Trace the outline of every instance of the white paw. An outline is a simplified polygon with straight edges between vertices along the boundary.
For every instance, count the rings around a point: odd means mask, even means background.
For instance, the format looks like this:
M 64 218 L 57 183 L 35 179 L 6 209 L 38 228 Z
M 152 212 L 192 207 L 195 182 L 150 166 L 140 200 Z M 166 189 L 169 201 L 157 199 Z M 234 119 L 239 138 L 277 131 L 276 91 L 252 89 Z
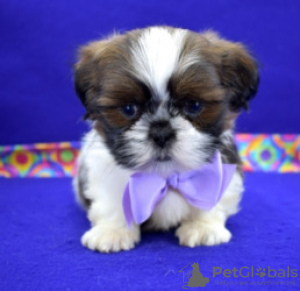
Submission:
M 132 249 L 135 245 L 140 239 L 140 234 L 139 229 L 133 227 L 129 229 L 123 227 L 109 226 L 103 226 L 95 225 L 81 237 L 81 243 L 88 248 L 92 250 L 96 250 L 102 252 L 117 252 L 123 250 L 127 250 Z
M 232 236 L 231 233 L 220 223 L 188 222 L 177 228 L 176 235 L 179 239 L 179 243 L 186 246 L 193 247 L 201 245 L 210 246 L 216 245 L 229 242 Z

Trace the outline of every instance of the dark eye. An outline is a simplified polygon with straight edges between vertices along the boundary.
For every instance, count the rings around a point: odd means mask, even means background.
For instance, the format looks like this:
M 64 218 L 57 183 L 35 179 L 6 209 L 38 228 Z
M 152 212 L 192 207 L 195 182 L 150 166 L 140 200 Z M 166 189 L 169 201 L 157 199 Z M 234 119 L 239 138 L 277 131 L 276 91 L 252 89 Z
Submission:
M 202 107 L 199 101 L 192 100 L 188 100 L 183 106 L 183 110 L 184 114 L 191 117 L 195 117 L 201 112 L 202 108 Z
M 126 105 L 122 107 L 121 106 L 121 111 L 125 117 L 129 119 L 133 119 L 137 116 L 138 110 L 138 109 L 137 105 L 133 104 L 128 104 Z

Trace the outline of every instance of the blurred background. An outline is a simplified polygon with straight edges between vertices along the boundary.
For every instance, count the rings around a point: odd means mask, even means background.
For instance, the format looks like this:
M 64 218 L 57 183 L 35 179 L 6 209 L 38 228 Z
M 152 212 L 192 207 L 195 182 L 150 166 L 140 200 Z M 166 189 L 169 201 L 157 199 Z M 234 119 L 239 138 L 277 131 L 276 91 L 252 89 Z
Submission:
M 259 61 L 261 69 L 261 85 L 257 96 L 252 102 L 249 113 L 243 113 L 238 120 L 237 132 L 262 133 L 300 133 L 300 116 L 299 112 L 300 98 L 300 33 L 300 1 L 294 0 L 277 1 L 229 0 L 183 1 L 157 0 L 141 1 L 131 0 L 123 1 L 117 0 L 103 1 L 99 0 L 55 1 L 29 0 L 24 1 L 16 0 L 0 1 L 0 9 L 1 44 L 0 52 L 0 145 L 42 142 L 51 142 L 79 140 L 88 127 L 81 119 L 84 111 L 74 92 L 72 77 L 72 66 L 76 59 L 76 52 L 79 46 L 91 40 L 104 37 L 114 31 L 123 31 L 154 25 L 172 25 L 198 31 L 212 28 L 230 40 L 243 42 Z

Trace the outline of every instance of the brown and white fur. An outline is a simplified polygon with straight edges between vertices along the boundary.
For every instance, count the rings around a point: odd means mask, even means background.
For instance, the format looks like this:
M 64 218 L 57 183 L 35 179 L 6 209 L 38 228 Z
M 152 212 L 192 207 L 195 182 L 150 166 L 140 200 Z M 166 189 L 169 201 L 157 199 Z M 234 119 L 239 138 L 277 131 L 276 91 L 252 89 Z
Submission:
M 238 165 L 236 172 L 226 192 L 218 204 L 209 211 L 197 209 L 188 204 L 176 190 L 169 189 L 165 198 L 158 204 L 149 220 L 144 224 L 148 228 L 167 230 L 172 227 L 178 227 L 176 233 L 180 244 L 191 247 L 202 245 L 215 245 L 227 242 L 231 239 L 231 234 L 225 225 L 227 217 L 236 213 L 243 189 L 243 181 L 238 153 L 234 143 L 233 132 L 236 118 L 242 108 L 247 109 L 249 100 L 256 94 L 259 80 L 256 62 L 241 44 L 222 39 L 215 33 L 210 31 L 199 34 L 188 30 L 169 27 L 152 27 L 133 31 L 121 35 L 116 34 L 104 40 L 93 42 L 81 48 L 78 62 L 75 67 L 75 80 L 77 93 L 86 109 L 86 118 L 92 120 L 92 130 L 83 138 L 83 146 L 78 161 L 78 173 L 74 180 L 74 184 L 78 199 L 87 209 L 91 227 L 82 237 L 82 244 L 91 249 L 103 252 L 113 252 L 132 249 L 140 239 L 140 224 L 127 227 L 122 208 L 122 197 L 125 186 L 131 174 L 137 171 L 155 172 L 163 176 L 167 176 L 174 171 L 185 171 L 199 168 L 205 163 L 209 162 L 215 150 L 221 151 L 223 163 L 234 163 Z

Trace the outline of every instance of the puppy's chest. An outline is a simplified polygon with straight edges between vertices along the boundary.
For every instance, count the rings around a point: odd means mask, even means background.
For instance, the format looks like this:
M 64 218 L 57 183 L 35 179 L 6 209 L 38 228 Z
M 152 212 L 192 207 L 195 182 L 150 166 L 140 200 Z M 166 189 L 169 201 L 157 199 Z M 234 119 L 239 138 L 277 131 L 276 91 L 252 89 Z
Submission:
M 156 206 L 150 218 L 150 225 L 155 228 L 162 229 L 167 229 L 175 226 L 180 223 L 183 219 L 187 218 L 187 217 L 190 212 L 190 207 L 186 200 L 182 196 L 179 192 L 170 188 L 165 196 Z

